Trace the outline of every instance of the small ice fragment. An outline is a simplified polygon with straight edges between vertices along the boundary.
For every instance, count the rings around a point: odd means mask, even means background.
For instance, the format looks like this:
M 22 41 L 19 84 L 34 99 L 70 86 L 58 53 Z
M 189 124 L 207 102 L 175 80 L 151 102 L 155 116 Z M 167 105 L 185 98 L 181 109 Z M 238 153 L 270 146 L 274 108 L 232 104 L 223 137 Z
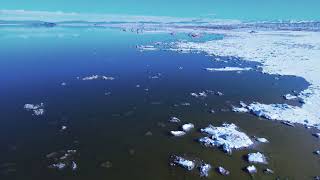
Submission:
M 218 169 L 217 169 L 220 174 L 226 176 L 230 175 L 230 172 L 224 168 L 220 166 L 219 165 Z
M 169 122 L 176 123 L 178 123 L 182 121 L 176 117 L 170 117 L 169 120 Z
M 191 104 L 187 102 L 184 102 L 179 104 L 182 106 L 190 106 Z
M 61 86 L 66 86 L 67 85 L 64 81 L 63 83 L 62 81 Z
M 219 91 L 215 93 L 217 94 L 215 95 L 221 96 L 225 95 L 221 92 Z
M 194 169 L 195 165 L 195 163 L 193 161 L 185 159 L 184 158 L 179 156 L 175 156 L 175 158 L 173 162 L 178 165 L 184 168 L 185 168 L 190 171 Z
M 289 94 L 287 94 L 283 96 L 285 98 L 283 99 L 289 100 L 293 100 L 298 98 L 299 97 Z
M 314 154 L 319 155 L 320 155 L 320 150 L 316 150 L 314 153 Z
M 266 159 L 265 155 L 259 152 L 255 153 L 249 153 L 248 156 L 248 161 L 251 163 L 255 163 L 268 164 Z
M 182 125 L 182 127 L 183 131 L 187 132 L 194 128 L 194 124 L 190 123 Z
M 269 143 L 269 141 L 265 138 L 261 138 L 257 137 L 256 140 L 257 141 L 263 143 Z
M 34 115 L 39 116 L 44 114 L 44 109 L 35 109 L 34 111 L 33 109 Z
M 209 112 L 209 113 L 214 114 L 215 112 L 215 110 L 214 109 L 210 109 Z
M 244 107 L 237 107 L 233 106 L 232 109 L 233 113 L 234 112 L 246 113 L 250 111 L 246 108 Z
M 257 173 L 257 170 L 255 166 L 253 165 L 249 166 L 246 168 L 246 169 L 248 173 L 253 174 Z
M 170 131 L 170 133 L 174 136 L 178 137 L 183 136 L 187 133 L 183 131 Z
M 247 67 L 243 68 L 239 67 L 226 67 L 222 68 L 205 68 L 206 71 L 213 72 L 219 72 L 234 71 L 248 71 L 252 69 L 252 68 Z
M 111 92 L 105 92 L 105 94 L 103 95 L 107 96 L 111 95 Z
M 181 66 L 177 69 L 182 70 L 184 68 Z
M 114 80 L 115 78 L 114 77 L 102 76 L 102 79 L 105 80 Z
M 26 104 L 24 105 L 24 109 L 26 109 L 28 111 L 32 110 L 33 111 L 33 115 L 39 116 L 44 114 L 45 110 L 43 109 L 44 105 L 44 103 L 39 103 L 41 104 Z
M 264 170 L 264 173 L 267 174 L 274 174 L 274 171 L 268 168 Z
M 140 86 L 141 85 L 137 84 L 136 87 L 139 88 Z
M 212 168 L 210 164 L 202 164 L 200 167 L 200 176 L 203 177 L 208 177 L 209 176 L 209 172 L 211 169 Z
M 71 164 L 71 168 L 74 172 L 76 170 L 78 166 L 77 165 L 73 160 Z
M 51 168 L 55 168 L 59 170 L 61 170 L 65 168 L 66 166 L 66 164 L 61 162 L 58 163 L 54 164 L 53 164 L 48 167 Z
M 99 78 L 99 76 L 97 75 L 91 75 L 93 76 L 88 76 L 81 79 L 83 80 L 94 80 Z
M 63 131 L 67 129 L 67 126 L 62 126 L 61 129 L 61 131 Z

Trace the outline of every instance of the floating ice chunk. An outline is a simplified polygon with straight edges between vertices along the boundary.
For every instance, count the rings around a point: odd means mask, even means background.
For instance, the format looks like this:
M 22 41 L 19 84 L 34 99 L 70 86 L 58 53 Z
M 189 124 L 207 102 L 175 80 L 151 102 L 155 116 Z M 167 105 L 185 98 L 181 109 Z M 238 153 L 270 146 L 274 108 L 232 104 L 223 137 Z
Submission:
M 295 127 L 294 123 L 292 123 L 288 121 L 283 121 L 282 124 L 284 124 L 288 126 Z
M 194 128 L 194 124 L 190 123 L 182 125 L 182 127 L 183 131 L 187 132 Z
M 211 136 L 212 137 L 204 137 L 199 139 L 199 141 L 203 144 L 208 147 L 219 147 L 223 148 L 224 151 L 230 153 L 232 149 L 238 149 L 248 147 L 252 145 L 253 143 L 251 139 L 244 133 L 239 131 L 237 126 L 234 124 L 229 124 L 225 123 L 220 127 L 215 127 L 211 125 L 203 129 L 201 129 L 201 132 L 205 133 Z
M 33 111 L 33 115 L 39 116 L 44 114 L 45 110 L 43 109 L 44 105 L 44 103 L 39 103 L 41 104 L 26 104 L 24 105 L 24 109 L 28 110 L 26 111 L 31 111 L 29 110 Z
M 195 162 L 190 160 L 184 159 L 184 158 L 179 156 L 175 156 L 175 159 L 174 157 L 173 163 L 178 165 L 184 168 L 185 168 L 190 171 L 194 169 L 195 167 Z
M 283 99 L 289 100 L 293 100 L 298 98 L 299 97 L 289 94 L 287 94 L 283 96 L 285 98 Z
M 221 93 L 223 92 L 217 91 L 215 94 L 219 96 L 223 96 L 225 94 Z
M 219 165 L 218 169 L 217 169 L 220 174 L 226 176 L 230 175 L 230 171 L 229 171 L 224 168 L 220 166 Z
M 222 68 L 205 68 L 206 71 L 215 72 L 219 72 L 234 71 L 248 71 L 252 69 L 252 68 L 247 67 L 243 68 L 239 67 L 226 67 Z
M 187 102 L 183 102 L 179 104 L 182 106 L 190 106 L 191 104 Z
M 259 152 L 256 153 L 249 153 L 248 156 L 248 161 L 251 163 L 256 163 L 267 164 L 267 161 L 265 156 L 263 156 L 265 155 Z
M 204 91 L 197 93 L 192 92 L 194 93 L 190 93 L 190 95 L 196 97 L 196 98 L 201 97 L 207 97 L 207 93 Z
M 81 79 L 85 81 L 91 80 L 95 80 L 99 79 L 106 80 L 113 80 L 116 78 L 112 77 L 105 76 L 95 75 L 91 75 L 93 76 L 88 76 Z
M 249 110 L 247 108 L 243 107 L 237 107 L 233 106 L 232 109 L 233 113 L 234 112 L 247 113 Z
M 61 129 L 61 131 L 63 131 L 67 129 L 67 126 L 62 126 Z
M 200 167 L 200 176 L 203 177 L 208 177 L 209 176 L 209 172 L 211 169 L 212 168 L 210 164 L 202 164 Z
M 255 166 L 253 165 L 249 166 L 246 168 L 246 169 L 248 173 L 253 174 L 257 173 L 257 170 Z
M 62 86 L 66 86 L 67 85 L 66 82 L 62 82 L 61 85 Z
M 179 118 L 175 117 L 170 117 L 169 120 L 169 122 L 176 123 L 182 122 L 181 121 Z
M 261 143 L 269 143 L 269 141 L 265 138 L 261 138 L 257 137 L 256 140 L 257 141 Z
M 72 161 L 71 165 L 71 169 L 74 171 L 77 170 L 77 166 L 78 167 L 76 163 L 77 162 Z
M 49 168 L 54 168 L 60 170 L 64 169 L 67 165 L 65 163 L 59 162 L 60 163 L 56 163 L 49 166 Z
M 184 131 L 170 131 L 170 132 L 172 135 L 178 137 L 183 136 L 187 133 Z
M 268 168 L 264 170 L 264 173 L 267 174 L 274 174 L 274 171 L 271 169 Z
M 316 150 L 314 153 L 314 154 L 319 155 L 320 155 L 320 150 Z
M 159 49 L 152 45 L 138 45 L 135 47 L 141 51 L 154 51 Z

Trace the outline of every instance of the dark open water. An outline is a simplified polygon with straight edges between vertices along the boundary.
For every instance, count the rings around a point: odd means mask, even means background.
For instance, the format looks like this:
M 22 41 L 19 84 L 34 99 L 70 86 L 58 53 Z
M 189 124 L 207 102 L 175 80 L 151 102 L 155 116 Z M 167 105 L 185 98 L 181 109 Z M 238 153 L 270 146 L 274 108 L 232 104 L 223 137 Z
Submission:
M 279 123 L 260 119 L 249 114 L 242 114 L 230 112 L 231 105 L 237 105 L 240 99 L 248 103 L 255 101 L 266 103 L 284 103 L 282 95 L 288 93 L 305 89 L 309 85 L 301 78 L 285 76 L 279 77 L 263 74 L 258 71 L 209 73 L 202 69 L 206 67 L 241 66 L 246 67 L 254 67 L 258 64 L 244 62 L 236 58 L 220 57 L 230 63 L 212 61 L 213 58 L 200 54 L 183 54 L 165 51 L 139 52 L 134 46 L 141 44 L 146 44 L 157 41 L 171 41 L 177 38 L 188 38 L 184 35 L 172 36 L 165 34 L 140 35 L 116 30 L 92 29 L 8 29 L 2 28 L 0 32 L 0 76 L 1 80 L 0 93 L 1 104 L 0 117 L 0 179 L 34 180 L 53 179 L 84 179 L 181 180 L 200 179 L 198 170 L 188 172 L 182 168 L 169 166 L 169 158 L 171 154 L 182 155 L 192 159 L 201 159 L 215 167 L 222 166 L 231 171 L 231 176 L 224 177 L 213 171 L 208 179 L 274 179 L 278 177 L 292 179 L 310 179 L 319 173 L 320 164 L 319 159 L 312 152 L 319 147 L 319 141 L 310 135 L 310 131 L 300 127 L 292 128 Z M 220 125 L 224 122 L 234 123 L 250 136 L 266 137 L 271 143 L 254 146 L 247 150 L 235 151 L 230 157 L 218 149 L 204 148 L 194 140 L 202 136 L 197 130 L 210 124 Z M 78 165 L 76 172 L 69 169 L 60 171 L 48 168 L 52 161 L 45 156 L 50 153 L 75 148 L 78 152 L 74 159 Z M 249 163 L 242 157 L 249 152 L 261 151 L 268 156 L 269 165 L 257 165 L 259 173 L 252 178 L 243 170 Z M 178 129 L 178 125 L 167 123 L 169 116 L 177 116 L 185 122 L 195 123 L 196 130 L 182 138 L 174 138 L 168 135 L 168 131 Z M 33 116 L 23 109 L 23 104 L 44 102 L 46 111 L 45 116 Z M 203 90 L 223 91 L 224 96 L 211 95 L 205 99 L 197 99 L 190 96 L 190 92 L 199 92 Z M 94 80 L 90 81 L 81 81 L 76 78 L 95 74 L 116 77 L 113 81 Z M 261 172 L 267 166 L 275 171 L 275 175 L 266 175 Z M 113 167 L 107 168 L 101 167 L 101 163 L 110 161 Z M 174 106 L 183 102 L 189 102 L 192 106 Z M 161 72 L 159 80 L 148 78 Z M 67 131 L 60 132 L 61 125 L 67 125 Z M 215 109 L 215 114 L 207 113 L 211 109 Z M 153 136 L 145 135 L 149 130 Z M 61 82 L 66 82 L 67 86 L 62 86 Z M 112 92 L 106 97 L 105 92 Z M 214 36 L 205 38 L 220 38 Z

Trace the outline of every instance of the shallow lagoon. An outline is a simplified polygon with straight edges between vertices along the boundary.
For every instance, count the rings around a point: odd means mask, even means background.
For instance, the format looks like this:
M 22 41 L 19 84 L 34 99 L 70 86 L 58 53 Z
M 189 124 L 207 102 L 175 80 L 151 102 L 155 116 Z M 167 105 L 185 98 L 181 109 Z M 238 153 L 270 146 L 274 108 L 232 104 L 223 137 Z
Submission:
M 222 166 L 231 171 L 230 176 L 224 177 L 213 171 L 208 179 L 249 179 L 250 177 L 243 169 L 249 164 L 243 157 L 249 152 L 261 151 L 268 156 L 269 165 L 257 165 L 259 173 L 253 177 L 257 179 L 273 179 L 277 177 L 293 179 L 310 179 L 317 174 L 320 167 L 319 158 L 311 152 L 319 148 L 319 140 L 311 136 L 310 130 L 300 127 L 293 128 L 280 123 L 260 119 L 249 114 L 242 114 L 231 112 L 231 105 L 238 105 L 241 100 L 249 103 L 255 101 L 266 103 L 286 103 L 282 96 L 295 90 L 299 92 L 309 85 L 301 78 L 289 76 L 273 76 L 260 73 L 259 70 L 240 72 L 207 72 L 202 68 L 231 66 L 250 67 L 255 68 L 257 64 L 245 62 L 231 57 L 220 57 L 224 61 L 213 61 L 214 58 L 201 54 L 181 54 L 176 52 L 160 51 L 140 52 L 135 46 L 158 41 L 169 41 L 189 37 L 185 35 L 172 36 L 168 34 L 138 34 L 116 30 L 79 28 L 27 29 L 8 29 L 1 29 L 0 69 L 1 81 L 0 94 L 3 104 L 1 110 L 0 132 L 1 154 L 0 163 L 1 179 L 104 179 L 200 179 L 198 170 L 189 172 L 179 167 L 169 167 L 170 154 L 183 155 L 189 158 L 203 160 L 215 167 Z M 257 145 L 248 150 L 235 151 L 230 157 L 218 149 L 205 148 L 195 141 L 201 136 L 198 130 L 210 124 L 219 126 L 224 122 L 234 123 L 250 136 L 266 137 L 271 143 Z M 47 168 L 52 162 L 45 157 L 48 153 L 67 149 L 75 149 L 79 152 L 75 160 L 79 167 L 76 171 L 67 170 L 59 171 Z M 170 116 L 177 116 L 184 122 L 193 122 L 197 128 L 185 137 L 174 138 L 169 135 L 169 131 L 178 129 L 178 125 L 167 123 Z M 46 112 L 44 116 L 33 116 L 22 108 L 25 103 L 45 103 Z M 200 92 L 204 90 L 222 91 L 224 96 L 209 95 L 205 100 L 190 96 L 190 92 Z M 84 81 L 76 79 L 95 74 L 116 77 L 113 81 L 94 80 Z M 275 171 L 275 175 L 265 175 L 261 172 L 267 166 Z M 99 167 L 105 161 L 113 162 L 111 168 Z M 65 132 L 59 131 L 62 125 L 68 126 Z M 180 106 L 184 102 L 189 102 L 192 106 Z M 149 78 L 160 73 L 159 79 Z M 151 136 L 144 135 L 149 131 L 153 132 Z M 208 112 L 212 109 L 216 111 L 213 115 Z M 214 36 L 205 38 L 220 38 Z M 61 86 L 64 81 L 67 86 Z

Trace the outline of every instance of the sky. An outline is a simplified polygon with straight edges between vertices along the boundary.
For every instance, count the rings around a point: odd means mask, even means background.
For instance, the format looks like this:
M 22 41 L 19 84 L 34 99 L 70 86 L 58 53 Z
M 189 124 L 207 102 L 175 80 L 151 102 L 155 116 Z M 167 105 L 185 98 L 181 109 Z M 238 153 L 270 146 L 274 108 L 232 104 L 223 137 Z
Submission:
M 16 10 L 39 11 L 53 11 L 85 13 L 114 14 L 136 15 L 151 16 L 163 16 L 184 17 L 197 18 L 206 17 L 222 19 L 255 20 L 320 20 L 320 0 L 0 0 L 0 10 Z

